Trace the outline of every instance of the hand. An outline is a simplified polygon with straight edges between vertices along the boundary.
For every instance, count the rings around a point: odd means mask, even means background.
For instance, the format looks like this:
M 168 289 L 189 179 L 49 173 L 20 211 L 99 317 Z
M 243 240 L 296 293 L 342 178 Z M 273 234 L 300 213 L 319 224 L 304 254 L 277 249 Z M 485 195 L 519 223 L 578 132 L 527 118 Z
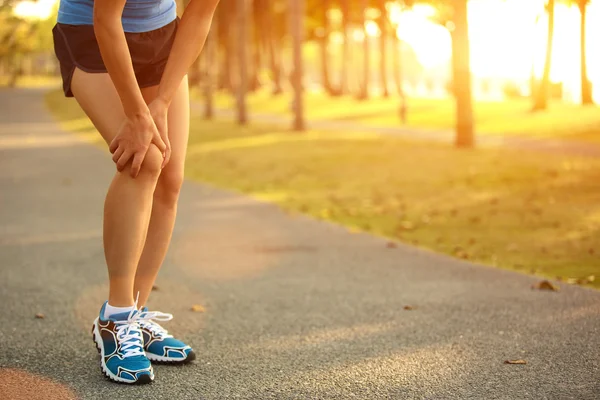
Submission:
M 130 172 L 133 178 L 137 177 L 149 147 L 151 143 L 157 146 L 160 151 L 164 154 L 166 146 L 159 134 L 156 126 L 148 110 L 144 113 L 138 114 L 132 117 L 126 117 L 121 126 L 118 133 L 111 143 L 109 148 L 113 156 L 113 160 L 117 165 L 117 170 L 122 171 L 130 160 L 133 158 Z
M 167 123 L 168 107 L 169 109 L 168 103 L 163 100 L 159 97 L 158 97 L 150 103 L 148 107 L 149 107 L 150 113 L 155 124 L 159 134 L 166 146 L 164 153 L 164 159 L 162 167 L 163 169 L 166 166 L 170 159 L 171 155 L 171 148 L 170 141 L 168 135 L 168 121 Z

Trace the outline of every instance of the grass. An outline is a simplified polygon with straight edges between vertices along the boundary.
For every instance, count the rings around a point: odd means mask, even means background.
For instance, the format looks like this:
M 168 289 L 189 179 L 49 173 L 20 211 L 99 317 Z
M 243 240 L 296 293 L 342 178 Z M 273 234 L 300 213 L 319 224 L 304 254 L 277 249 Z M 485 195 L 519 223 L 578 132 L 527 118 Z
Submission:
M 58 87 L 61 83 L 60 77 L 56 76 L 24 76 L 17 79 L 16 85 L 17 87 L 28 88 L 43 87 L 54 86 Z M 7 76 L 0 76 L 0 87 L 6 87 L 8 84 L 10 78 Z
M 521 135 L 531 137 L 561 138 L 586 142 L 600 142 L 600 136 L 597 132 L 597 128 L 600 124 L 600 108 L 594 106 L 588 107 L 551 101 L 549 111 L 531 113 L 531 102 L 527 99 L 502 102 L 478 102 L 474 104 L 476 129 L 481 134 Z M 397 97 L 387 98 L 375 98 L 361 102 L 350 96 L 334 98 L 321 93 L 308 93 L 305 98 L 306 111 L 308 120 L 329 120 L 377 126 L 401 126 L 398 113 L 399 101 Z M 449 99 L 408 99 L 407 127 L 434 129 L 454 129 L 454 102 Z M 250 112 L 286 116 L 290 116 L 290 108 L 291 94 L 287 93 L 275 98 L 268 91 L 262 90 L 248 96 L 248 105 Z M 235 106 L 235 98 L 224 92 L 219 92 L 215 99 L 216 107 L 229 110 Z M 202 98 L 196 93 L 196 98 Z
M 493 149 L 471 151 L 459 150 L 436 144 L 408 143 L 396 138 L 354 133 L 312 131 L 301 134 L 289 132 L 277 127 L 254 125 L 242 128 L 229 121 L 208 122 L 193 117 L 187 164 L 187 177 L 237 191 L 278 204 L 291 213 L 298 212 L 345 225 L 352 231 L 365 231 L 475 262 L 555 278 L 585 279 L 590 276 L 600 277 L 600 191 L 596 190 L 600 177 L 600 160 L 570 157 L 553 154 L 530 153 Z M 52 92 L 47 99 L 50 107 L 58 117 L 83 129 L 80 122 L 82 115 L 74 102 L 68 102 Z M 600 289 L 600 278 L 588 284 Z

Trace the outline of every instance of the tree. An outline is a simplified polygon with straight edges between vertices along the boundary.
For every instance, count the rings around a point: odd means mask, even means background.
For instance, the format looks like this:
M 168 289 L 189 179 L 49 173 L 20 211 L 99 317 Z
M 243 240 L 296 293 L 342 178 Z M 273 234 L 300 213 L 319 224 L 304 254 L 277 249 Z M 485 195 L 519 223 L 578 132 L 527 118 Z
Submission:
M 582 105 L 588 105 L 593 104 L 591 83 L 588 78 L 587 69 L 586 44 L 586 16 L 587 6 L 591 0 L 576 0 L 580 11 L 580 32 L 581 76 L 581 99 Z
M 290 0 L 290 10 L 291 32 L 293 47 L 293 67 L 292 80 L 294 91 L 294 118 L 293 129 L 297 131 L 302 131 L 305 129 L 303 95 L 303 65 L 302 54 L 303 34 L 304 28 L 303 24 L 304 18 L 304 0 Z
M 357 97 L 359 100 L 363 100 L 368 99 L 369 95 L 370 61 L 370 53 L 369 38 L 368 33 L 366 27 L 366 14 L 368 9 L 369 1 L 367 0 L 362 0 L 360 12 L 360 22 L 363 29 L 363 75 L 361 89 Z
M 214 108 L 213 95 L 215 75 L 215 66 L 217 65 L 218 51 L 218 22 L 215 18 L 212 23 L 207 42 L 204 55 L 206 63 L 204 85 L 205 106 L 204 113 L 204 119 L 212 119 L 214 115 Z
M 535 93 L 533 110 L 535 111 L 547 109 L 547 105 L 550 85 L 550 77 L 552 53 L 554 29 L 554 20 L 555 0 L 547 0 L 546 8 L 548 16 L 548 28 L 546 50 L 546 54 L 543 75 L 536 94 Z
M 348 83 L 348 71 L 349 49 L 349 37 L 348 37 L 350 21 L 350 13 L 349 0 L 340 0 L 341 11 L 342 17 L 342 32 L 343 38 L 342 59 L 341 63 L 340 86 L 340 90 L 341 94 L 348 94 L 349 90 Z
M 319 7 L 320 8 L 321 30 L 319 37 L 321 56 L 321 72 L 323 89 L 329 94 L 333 94 L 334 91 L 331 84 L 329 73 L 329 53 L 328 49 L 330 32 L 330 24 L 328 14 L 330 7 L 330 0 L 321 0 Z
M 453 76 L 453 89 L 456 101 L 456 132 L 455 143 L 457 147 L 473 147 L 474 143 L 474 128 L 472 102 L 471 73 L 470 68 L 470 55 L 468 29 L 468 19 L 467 0 L 455 0 L 454 5 L 454 29 L 452 32 L 452 54 Z
M 248 15 L 246 5 L 247 7 L 247 0 L 237 0 L 237 14 L 238 36 L 237 41 L 238 61 L 239 73 L 240 77 L 237 89 L 237 119 L 239 124 L 245 125 L 247 121 L 246 97 L 248 82 L 247 49 L 248 35 L 247 23 Z
M 378 0 L 378 9 L 380 13 L 379 18 L 379 27 L 380 31 L 379 42 L 380 64 L 380 74 L 383 98 L 389 96 L 388 86 L 387 65 L 387 43 L 388 37 L 387 33 L 388 29 L 388 24 L 387 11 L 385 7 L 386 1 L 384 0 Z

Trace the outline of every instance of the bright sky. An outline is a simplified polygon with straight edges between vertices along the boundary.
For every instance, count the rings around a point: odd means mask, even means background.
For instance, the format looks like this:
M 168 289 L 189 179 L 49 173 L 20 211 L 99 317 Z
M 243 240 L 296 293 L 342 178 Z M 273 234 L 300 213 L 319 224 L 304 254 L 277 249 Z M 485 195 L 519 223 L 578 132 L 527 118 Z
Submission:
M 14 13 L 18 16 L 25 18 L 34 18 L 45 19 L 50 17 L 52 11 L 54 6 L 59 0 L 46 0 L 30 1 L 26 0 L 20 2 L 16 5 L 14 9 Z
M 472 72 L 476 77 L 526 80 L 530 75 L 533 63 L 537 76 L 541 75 L 544 63 L 547 26 L 547 16 L 544 10 L 545 0 L 469 0 L 469 16 Z M 435 9 L 422 5 L 398 14 L 397 9 L 393 10 L 392 20 L 399 20 L 398 36 L 411 46 L 424 67 L 429 68 L 447 64 L 451 56 L 450 34 L 445 28 L 430 21 L 429 17 L 435 14 Z M 569 85 L 577 85 L 580 70 L 579 53 L 579 11 L 577 7 L 557 2 L 555 12 L 555 29 L 551 80 L 562 81 Z M 600 51 L 596 51 L 597 43 L 590 38 L 600 38 L 600 0 L 593 0 L 588 7 L 587 22 L 588 52 L 588 71 L 590 80 L 596 83 L 594 87 L 600 87 Z M 25 0 L 17 4 L 14 12 L 22 17 L 47 18 L 58 0 L 47 0 L 29 1 Z M 373 22 L 366 27 L 370 34 L 376 35 L 379 28 Z
M 530 75 L 533 62 L 535 66 L 536 75 L 541 75 L 544 63 L 547 32 L 547 16 L 544 10 L 544 0 L 470 0 L 469 5 L 469 14 L 471 57 L 471 65 L 474 76 L 485 77 L 527 79 Z M 433 67 L 447 63 L 451 56 L 451 48 L 450 35 L 446 29 L 429 21 L 427 17 L 433 11 L 426 6 L 401 13 L 398 36 L 414 49 L 421 63 L 426 67 Z M 579 76 L 579 45 L 580 15 L 577 7 L 571 7 L 558 3 L 555 10 L 555 27 L 551 79 L 558 81 L 566 80 Z M 593 0 L 588 7 L 587 20 L 588 53 L 588 69 L 591 81 L 600 81 L 600 54 L 595 43 L 591 38 L 600 37 L 600 0 Z

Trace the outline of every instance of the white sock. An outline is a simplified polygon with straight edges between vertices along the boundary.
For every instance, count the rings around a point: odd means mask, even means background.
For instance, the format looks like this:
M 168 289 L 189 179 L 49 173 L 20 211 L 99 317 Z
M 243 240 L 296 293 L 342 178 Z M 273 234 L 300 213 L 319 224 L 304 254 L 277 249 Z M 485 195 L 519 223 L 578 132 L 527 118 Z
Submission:
M 134 308 L 134 306 L 123 307 L 119 307 L 111 306 L 111 305 L 107 303 L 104 312 L 104 316 L 102 316 L 106 319 L 109 318 L 113 315 L 115 314 L 127 312 L 131 312 Z

